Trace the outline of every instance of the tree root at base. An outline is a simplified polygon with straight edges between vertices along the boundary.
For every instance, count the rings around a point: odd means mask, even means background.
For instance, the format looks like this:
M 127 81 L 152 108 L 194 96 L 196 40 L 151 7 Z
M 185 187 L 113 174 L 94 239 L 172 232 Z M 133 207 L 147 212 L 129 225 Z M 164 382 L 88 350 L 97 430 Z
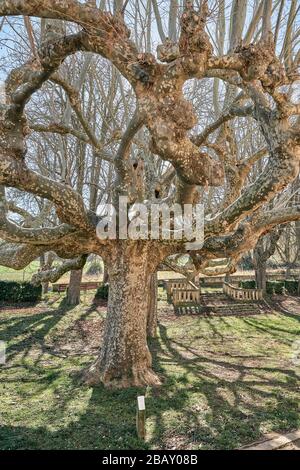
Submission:
M 118 374 L 107 371 L 102 372 L 100 366 L 96 363 L 81 373 L 80 378 L 81 382 L 91 387 L 102 384 L 107 388 L 122 389 L 132 387 L 142 387 L 149 386 L 156 387 L 161 385 L 161 381 L 154 371 L 149 367 L 134 367 L 130 374 L 127 370 L 123 375 L 122 373 Z

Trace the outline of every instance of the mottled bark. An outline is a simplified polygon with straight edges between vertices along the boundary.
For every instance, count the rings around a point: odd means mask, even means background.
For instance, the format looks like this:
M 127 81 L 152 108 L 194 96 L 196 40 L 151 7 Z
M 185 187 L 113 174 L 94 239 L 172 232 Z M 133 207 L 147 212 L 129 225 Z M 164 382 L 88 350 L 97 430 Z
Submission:
M 185 1 L 179 32 L 175 31 L 178 1 L 171 1 L 170 38 L 166 38 L 160 16 L 161 2 L 151 1 L 162 43 L 156 56 L 130 39 L 130 29 L 125 25 L 126 15 L 120 14 L 120 5 L 127 6 L 127 2 L 115 1 L 115 14 L 101 11 L 108 5 L 102 1 L 98 10 L 95 0 L 83 3 L 73 0 L 5 0 L 0 3 L 0 16 L 29 15 L 52 21 L 69 21 L 76 24 L 77 34 L 66 35 L 51 26 L 33 57 L 10 73 L 6 80 L 5 95 L 0 107 L 0 185 L 17 189 L 46 200 L 56 210 L 55 227 L 36 223 L 35 227 L 16 224 L 10 217 L 4 189 L 0 190 L 0 238 L 9 243 L 0 246 L 0 263 L 19 270 L 50 249 L 67 262 L 34 276 L 33 282 L 54 281 L 71 269 L 81 269 L 88 253 L 94 253 L 104 257 L 109 270 L 110 292 L 107 322 L 102 350 L 98 360 L 86 375 L 87 382 L 121 386 L 155 384 L 157 379 L 151 370 L 151 359 L 146 342 L 150 295 L 151 274 L 155 272 L 159 263 L 169 255 L 189 251 L 183 241 L 175 247 L 172 240 L 154 245 L 141 243 L 101 241 L 96 237 L 97 216 L 94 212 L 101 200 L 99 183 L 102 179 L 103 161 L 111 163 L 102 196 L 109 201 L 116 201 L 119 194 L 128 196 L 131 203 L 166 198 L 167 202 L 195 202 L 196 186 L 201 185 L 203 196 L 207 186 L 224 186 L 224 171 L 226 178 L 228 194 L 218 208 L 210 199 L 203 249 L 191 256 L 195 262 L 195 270 L 210 273 L 232 273 L 238 260 L 244 252 L 254 248 L 258 240 L 277 225 L 300 219 L 300 208 L 269 208 L 268 203 L 295 179 L 300 170 L 299 106 L 291 100 L 291 87 L 297 78 L 291 45 L 296 1 L 292 1 L 283 51 L 287 69 L 276 56 L 278 48 L 271 35 L 271 1 L 264 2 L 264 8 L 257 5 L 253 21 L 247 17 L 248 30 L 245 41 L 241 41 L 248 9 L 246 0 L 235 0 L 232 4 L 231 28 L 228 37 L 229 53 L 224 56 L 224 34 L 228 7 L 225 1 L 220 1 L 218 56 L 210 37 L 208 3 L 203 1 L 200 8 L 192 6 L 197 2 Z M 68 61 L 60 76 L 59 68 L 66 58 L 78 51 L 99 54 L 113 64 L 129 82 L 136 96 L 136 111 L 132 118 L 125 98 L 126 116 L 122 117 L 122 100 L 116 112 L 111 112 L 110 102 L 119 102 L 113 79 L 110 84 L 109 98 L 99 139 L 98 113 L 88 111 L 90 98 L 101 102 L 97 88 L 91 92 L 70 83 L 67 71 Z M 43 171 L 36 173 L 33 169 L 41 168 L 26 157 L 29 128 L 42 132 L 52 132 L 62 136 L 70 135 L 79 140 L 83 151 L 76 158 L 77 186 L 75 191 L 64 161 L 56 175 L 42 164 Z M 62 122 L 36 122 L 35 126 L 28 125 L 25 106 L 48 79 L 63 89 L 69 100 Z M 201 102 L 190 100 L 185 83 L 194 78 L 201 81 L 209 78 L 222 79 L 228 84 L 223 109 L 217 105 L 214 121 L 201 110 Z M 236 117 L 251 117 L 255 120 L 266 147 L 247 159 L 239 160 L 234 132 L 221 132 L 228 122 Z M 155 180 L 153 153 L 172 164 L 159 181 L 146 185 L 145 180 L 150 168 Z M 253 184 L 247 184 L 255 162 L 265 156 L 267 160 Z M 85 182 L 86 157 L 92 152 L 91 179 Z M 110 143 L 109 130 L 115 126 L 115 121 L 123 122 L 122 129 L 116 129 L 115 137 Z M 93 186 L 88 209 L 82 186 Z M 144 124 L 148 130 L 146 140 L 140 146 L 139 131 Z M 250 45 L 263 13 L 263 35 L 258 35 Z M 168 246 L 168 251 L 161 259 L 153 261 L 157 252 Z M 214 259 L 225 259 L 226 265 L 212 266 Z M 196 127 L 202 130 L 200 136 L 191 137 Z M 76 119 L 66 119 L 72 109 Z M 153 196 L 145 191 L 145 187 L 152 187 Z M 95 76 L 90 79 L 91 83 L 98 82 Z M 218 195 L 210 188 L 211 197 Z M 117 152 L 115 142 L 120 141 Z M 87 144 L 92 148 L 85 152 Z
M 153 338 L 157 337 L 158 316 L 157 305 L 158 298 L 157 287 L 158 289 L 157 282 L 157 273 L 150 275 L 150 286 L 149 293 L 148 308 L 147 329 L 147 333 L 148 337 Z
M 153 268 L 150 264 L 149 259 L 150 254 L 146 244 L 133 242 L 132 244 L 120 244 L 114 252 L 108 263 L 110 286 L 106 325 L 99 357 L 94 365 L 84 373 L 84 381 L 89 384 L 94 385 L 101 382 L 107 386 L 120 387 L 157 385 L 161 382 L 151 368 L 152 361 L 147 342 L 147 318 L 151 276 Z
M 67 304 L 71 306 L 75 306 L 79 304 L 80 302 L 80 289 L 82 278 L 82 270 L 72 270 L 70 273 L 70 280 L 67 295 Z
M 257 287 L 258 289 L 262 289 L 265 293 L 266 291 L 266 284 L 267 280 L 266 271 L 266 262 L 257 260 L 257 261 L 255 264 L 255 275 Z
M 296 240 L 298 255 L 298 262 L 300 262 L 300 222 L 298 221 L 296 221 L 295 226 L 296 236 Z
M 40 257 L 40 271 L 42 271 L 45 267 L 45 262 L 46 264 L 45 257 L 45 253 L 43 253 Z M 49 283 L 47 282 L 43 283 L 42 284 L 42 290 L 43 294 L 47 294 L 48 292 Z
M 52 260 L 45 266 L 45 270 L 39 272 L 33 275 L 31 280 L 32 284 L 38 285 L 44 282 L 48 282 L 55 283 L 66 273 L 73 270 L 74 271 L 82 270 L 87 260 L 87 255 L 83 255 L 74 259 L 64 261 L 62 264 L 52 267 L 51 268 L 53 260 Z
M 267 267 L 267 261 L 274 255 L 276 248 L 277 243 L 281 236 L 283 229 L 281 226 L 279 229 L 274 231 L 267 235 L 259 239 L 255 247 L 253 254 L 253 261 L 255 269 L 255 274 L 257 286 L 258 289 L 262 289 L 266 293 L 267 279 L 266 269 Z
M 109 275 L 108 270 L 106 264 L 104 265 L 103 278 L 103 283 L 105 284 L 109 283 Z
M 45 272 L 50 270 L 54 260 L 55 256 L 53 252 L 48 252 L 50 253 L 43 253 L 40 257 L 40 270 L 39 272 L 45 273 Z M 42 284 L 43 294 L 47 294 L 49 290 L 49 278 L 48 280 L 46 276 L 45 281 L 46 282 L 42 282 Z
M 266 293 L 266 263 L 268 258 L 268 254 L 266 253 L 266 249 L 264 246 L 264 239 L 262 236 L 257 243 L 253 252 L 253 264 L 254 264 L 256 284 L 258 289 L 262 289 Z

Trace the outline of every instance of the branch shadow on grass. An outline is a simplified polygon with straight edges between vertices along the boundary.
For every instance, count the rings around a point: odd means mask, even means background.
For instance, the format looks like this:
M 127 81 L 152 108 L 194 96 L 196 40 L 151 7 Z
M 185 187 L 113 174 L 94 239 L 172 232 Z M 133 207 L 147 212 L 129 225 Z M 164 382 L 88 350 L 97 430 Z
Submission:
M 264 366 L 262 357 L 257 355 L 231 356 L 207 354 L 198 354 L 185 343 L 170 338 L 164 325 L 160 325 L 160 343 L 155 341 L 153 347 L 155 368 L 166 378 L 163 388 L 154 392 L 153 412 L 154 430 L 151 443 L 160 443 L 161 448 L 179 448 L 233 449 L 262 437 L 264 426 L 271 423 L 271 430 L 288 431 L 299 427 L 298 391 L 299 377 L 294 369 Z M 176 378 L 167 373 L 173 363 L 181 370 Z M 256 361 L 255 365 L 244 365 L 244 359 Z M 294 395 L 289 394 L 293 389 Z
M 266 364 L 262 354 L 233 354 L 208 349 L 199 349 L 188 336 L 171 335 L 164 324 L 159 323 L 159 339 L 151 341 L 154 368 L 163 379 L 162 387 L 150 390 L 132 389 L 117 391 L 108 390 L 101 386 L 91 389 L 80 385 L 73 378 L 73 374 L 92 361 L 94 357 L 57 357 L 54 350 L 45 347 L 45 337 L 66 314 L 66 310 L 57 310 L 4 320 L 1 324 L 5 340 L 12 343 L 8 351 L 9 363 L 0 376 L 0 386 L 12 391 L 6 395 L 7 405 L 5 411 L 13 417 L 0 424 L 0 449 L 147 449 L 151 448 L 172 449 L 233 449 L 259 438 L 267 425 L 271 430 L 286 431 L 299 427 L 299 419 L 297 387 L 299 379 L 292 367 Z M 147 393 L 147 443 L 137 439 L 135 426 L 136 396 L 140 393 Z M 209 328 L 210 334 L 220 344 L 227 340 L 223 329 L 231 326 L 221 319 L 213 322 L 209 319 L 201 319 L 198 338 L 205 341 L 205 328 Z M 241 324 L 261 335 L 267 335 L 278 340 L 278 333 L 285 334 L 286 330 L 275 326 L 266 329 L 246 318 L 241 320 Z M 30 352 L 38 347 L 39 353 L 30 360 Z

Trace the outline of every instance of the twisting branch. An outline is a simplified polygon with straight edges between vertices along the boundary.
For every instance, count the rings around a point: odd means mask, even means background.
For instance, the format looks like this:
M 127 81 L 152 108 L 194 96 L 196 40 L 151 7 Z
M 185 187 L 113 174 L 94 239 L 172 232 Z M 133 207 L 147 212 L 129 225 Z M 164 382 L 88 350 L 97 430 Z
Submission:
M 49 282 L 53 283 L 58 281 L 64 274 L 72 270 L 79 270 L 83 269 L 86 263 L 88 255 L 83 255 L 75 259 L 64 261 L 61 265 L 52 267 L 48 270 L 43 271 L 41 270 L 31 278 L 31 283 L 35 285 L 39 285 L 45 282 Z
M 136 80 L 134 64 L 138 62 L 137 56 L 138 54 L 136 47 L 129 39 L 130 32 L 126 26 L 122 15 L 113 15 L 110 13 L 104 12 L 88 4 L 83 4 L 75 0 L 45 0 L 41 3 L 40 0 L 7 0 L 0 5 L 0 16 L 19 15 L 36 16 L 42 18 L 66 20 L 76 23 L 89 33 L 85 38 L 84 45 L 86 51 L 98 53 L 112 61 L 117 68 L 129 79 Z
M 17 270 L 21 270 L 28 266 L 32 262 L 46 251 L 47 251 L 46 247 L 42 246 L 36 246 L 21 244 L 2 243 L 0 246 L 0 265 L 9 268 Z
M 70 104 L 77 116 L 79 121 L 81 124 L 88 138 L 90 143 L 97 149 L 101 149 L 101 146 L 93 131 L 89 125 L 83 114 L 80 103 L 79 96 L 79 92 L 73 87 L 65 80 L 57 74 L 51 77 L 51 81 L 59 85 L 64 89 L 68 96 Z
M 28 192 L 49 200 L 55 204 L 57 212 L 62 221 L 74 227 L 87 229 L 91 228 L 87 213 L 82 197 L 70 187 L 52 180 L 36 173 L 26 167 L 24 161 L 17 160 L 2 152 L 2 157 L 0 161 L 0 184 L 10 187 L 14 187 Z
M 52 228 L 24 228 L 19 226 L 6 218 L 7 207 L 5 197 L 5 191 L 4 187 L 0 185 L 0 237 L 7 241 L 15 243 L 22 243 L 38 245 L 48 245 L 60 242 L 65 236 L 75 232 L 74 228 L 65 224 Z
M 214 122 L 206 127 L 206 128 L 202 133 L 197 136 L 193 137 L 193 142 L 198 146 L 203 145 L 206 141 L 210 134 L 214 132 L 227 122 L 237 117 L 246 117 L 252 115 L 254 109 L 252 105 L 250 105 L 245 107 L 233 106 L 225 113 L 221 116 Z
M 24 107 L 34 92 L 36 92 L 42 85 L 60 65 L 67 56 L 81 49 L 81 42 L 85 32 L 83 32 L 58 39 L 54 42 L 50 41 L 43 45 L 39 51 L 39 59 L 34 59 L 19 69 L 13 71 L 10 75 L 7 80 L 6 92 L 12 105 L 11 113 L 22 114 Z
M 144 118 L 142 114 L 136 109 L 133 116 L 128 125 L 126 130 L 123 135 L 121 142 L 119 146 L 115 161 L 115 167 L 117 175 L 116 182 L 116 192 L 118 195 L 123 191 L 128 190 L 129 181 L 128 174 L 130 170 L 129 168 L 128 161 L 130 154 L 130 149 L 134 138 L 137 133 L 142 127 L 144 123 Z

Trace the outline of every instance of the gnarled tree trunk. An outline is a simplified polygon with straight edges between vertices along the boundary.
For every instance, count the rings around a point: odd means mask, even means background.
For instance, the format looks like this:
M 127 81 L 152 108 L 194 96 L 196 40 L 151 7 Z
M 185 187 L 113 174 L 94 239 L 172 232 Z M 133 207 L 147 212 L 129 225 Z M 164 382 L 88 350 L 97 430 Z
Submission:
M 67 304 L 71 306 L 75 306 L 79 304 L 80 302 L 80 290 L 82 278 L 82 270 L 72 270 L 70 273 L 70 280 L 67 295 Z
M 109 278 L 110 284 L 108 305 L 106 325 L 100 354 L 94 365 L 84 373 L 84 381 L 92 386 L 100 382 L 108 386 L 119 387 L 157 385 L 161 382 L 152 370 L 152 359 L 147 343 L 148 300 L 150 293 L 151 278 L 154 271 L 153 256 L 151 262 L 149 248 L 141 242 L 130 242 L 127 246 L 125 242 L 120 244 L 115 249 L 108 263 Z

